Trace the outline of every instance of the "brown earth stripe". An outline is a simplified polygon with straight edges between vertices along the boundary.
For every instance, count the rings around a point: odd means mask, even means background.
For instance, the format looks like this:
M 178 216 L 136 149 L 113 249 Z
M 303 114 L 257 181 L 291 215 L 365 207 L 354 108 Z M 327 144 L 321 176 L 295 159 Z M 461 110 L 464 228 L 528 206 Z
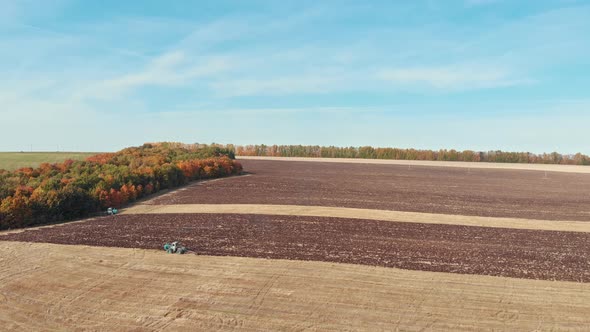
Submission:
M 474 170 L 453 168 L 412 167 L 392 165 L 384 165 L 245 160 L 242 165 L 252 176 L 236 178 L 232 180 L 201 184 L 173 194 L 151 200 L 151 204 L 270 204 L 339 207 L 475 216 L 554 220 L 590 221 L 590 174 L 550 173 L 546 179 L 542 173 L 526 171 L 483 169 Z
M 330 218 L 286 216 L 206 214 L 187 214 L 145 215 L 120 215 L 114 218 L 100 218 L 86 223 L 68 224 L 58 227 L 27 231 L 0 237 L 4 240 L 137 248 L 159 249 L 165 241 L 178 240 L 199 254 L 219 256 L 232 256 L 336 262 L 400 268 L 404 269 L 551 280 L 590 282 L 590 234 L 584 233 L 539 231 L 427 224 L 400 223 L 379 221 Z
M 415 223 L 440 224 L 518 229 L 545 230 L 556 231 L 579 232 L 590 233 L 590 222 L 537 220 L 512 218 L 500 218 L 421 213 L 398 211 L 363 209 L 333 207 L 311 206 L 281 205 L 245 204 L 188 204 L 154 205 L 147 204 L 134 206 L 123 211 L 122 214 L 149 214 L 204 213 L 253 214 L 306 216 L 319 217 L 331 217 L 361 219 Z
M 400 160 L 378 159 L 346 158 L 326 158 L 304 157 L 278 157 L 256 156 L 237 156 L 237 159 L 241 162 L 248 160 L 283 161 L 288 161 L 332 163 L 374 164 L 383 165 L 396 165 L 409 166 L 432 167 L 466 168 L 479 169 L 519 170 L 530 171 L 573 173 L 577 173 L 586 174 L 590 173 L 590 167 L 583 165 L 564 165 L 542 164 L 504 163 L 476 162 L 437 161 L 419 160 Z

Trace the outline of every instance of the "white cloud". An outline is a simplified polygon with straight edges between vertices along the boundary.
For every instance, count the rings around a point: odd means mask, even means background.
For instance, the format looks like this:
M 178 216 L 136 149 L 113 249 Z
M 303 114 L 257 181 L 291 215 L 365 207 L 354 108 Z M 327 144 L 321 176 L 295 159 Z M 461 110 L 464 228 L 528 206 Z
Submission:
M 51 17 L 63 9 L 68 4 L 68 0 L 47 0 L 43 1 L 27 0 L 2 0 L 0 3 L 0 26 L 4 24 L 21 24 L 26 20 Z
M 494 3 L 499 2 L 499 0 L 465 0 L 465 2 L 468 6 L 472 6 L 487 5 Z
M 190 59 L 182 51 L 175 51 L 166 53 L 153 59 L 144 69 L 136 72 L 125 74 L 112 78 L 94 83 L 78 92 L 76 98 L 92 98 L 108 100 L 116 99 L 121 97 L 135 89 L 145 86 L 175 86 L 189 83 L 193 80 L 198 78 L 217 74 L 226 71 L 232 66 L 226 57 L 214 57 Z
M 299 75 L 279 77 L 275 77 L 264 79 L 232 79 L 215 82 L 212 86 L 219 96 L 228 97 L 233 96 L 270 95 L 285 95 L 305 93 L 324 93 L 337 90 L 341 87 L 343 81 L 340 77 L 327 75 L 327 76 L 311 74 L 307 75 Z
M 378 70 L 375 76 L 379 79 L 396 85 L 409 86 L 424 86 L 442 90 L 467 90 L 472 89 L 502 87 L 530 83 L 531 79 L 519 79 L 514 77 L 515 75 L 505 68 L 468 65 L 450 65 L 452 66 L 395 68 Z

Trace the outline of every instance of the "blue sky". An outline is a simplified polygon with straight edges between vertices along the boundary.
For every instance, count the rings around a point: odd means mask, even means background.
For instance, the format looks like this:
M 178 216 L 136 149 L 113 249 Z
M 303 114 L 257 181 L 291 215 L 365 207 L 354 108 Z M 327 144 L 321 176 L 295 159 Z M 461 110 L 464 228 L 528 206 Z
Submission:
M 346 146 L 370 145 L 434 149 L 445 148 L 484 150 L 496 149 L 539 152 L 590 153 L 590 1 L 558 1 L 464 0 L 432 1 L 136 1 L 0 0 L 0 150 L 66 150 L 111 151 L 149 141 L 215 142 L 241 144 L 312 144 Z

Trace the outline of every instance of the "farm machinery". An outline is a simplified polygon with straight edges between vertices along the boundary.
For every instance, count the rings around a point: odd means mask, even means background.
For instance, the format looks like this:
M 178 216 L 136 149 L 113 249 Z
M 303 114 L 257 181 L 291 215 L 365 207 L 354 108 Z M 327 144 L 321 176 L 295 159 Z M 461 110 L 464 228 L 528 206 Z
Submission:
M 176 241 L 169 243 L 165 243 L 164 246 L 163 246 L 167 253 L 170 253 L 175 254 L 173 253 L 179 254 L 183 254 L 187 252 L 188 250 L 187 248 L 181 245 L 178 241 Z

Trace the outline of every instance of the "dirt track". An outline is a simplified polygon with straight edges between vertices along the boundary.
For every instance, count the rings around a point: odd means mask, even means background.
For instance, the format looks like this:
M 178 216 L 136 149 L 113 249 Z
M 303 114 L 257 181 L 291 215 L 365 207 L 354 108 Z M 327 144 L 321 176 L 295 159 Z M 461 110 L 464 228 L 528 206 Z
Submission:
M 417 167 L 411 168 L 394 165 L 373 165 L 338 163 L 299 162 L 244 160 L 242 165 L 252 176 L 234 178 L 228 181 L 201 184 L 175 194 L 151 200 L 152 204 L 269 204 L 342 207 L 494 217 L 506 217 L 532 219 L 590 221 L 590 174 L 551 173 L 546 180 L 540 172 L 524 171 L 479 169 L 470 171 L 456 168 Z
M 228 257 L 180 256 L 146 250 L 0 242 L 0 325 L 5 330 L 56 330 L 149 331 L 176 330 L 210 331 L 215 330 L 275 330 L 290 331 L 313 330 L 332 331 L 435 330 L 471 331 L 484 329 L 495 330 L 585 330 L 589 325 L 590 284 L 540 281 L 506 278 L 412 271 L 341 264 Z
M 145 215 L 138 214 L 100 218 L 86 223 L 68 224 L 57 227 L 35 230 L 3 236 L 0 240 L 56 243 L 152 249 L 161 249 L 162 244 L 172 239 L 179 240 L 199 255 L 256 257 L 261 258 L 307 260 L 358 264 L 418 270 L 501 276 L 536 279 L 590 282 L 590 234 L 586 233 L 521 230 L 509 230 L 496 228 L 425 224 L 401 223 L 383 221 L 291 216 L 206 214 L 157 214 Z
M 415 223 L 436 224 L 491 227 L 498 228 L 561 231 L 590 233 L 590 222 L 541 220 L 513 218 L 505 218 L 435 214 L 412 212 L 332 207 L 313 206 L 246 204 L 171 204 L 167 205 L 139 204 L 124 210 L 121 214 L 136 214 L 207 213 L 251 214 L 299 216 L 348 218 Z

